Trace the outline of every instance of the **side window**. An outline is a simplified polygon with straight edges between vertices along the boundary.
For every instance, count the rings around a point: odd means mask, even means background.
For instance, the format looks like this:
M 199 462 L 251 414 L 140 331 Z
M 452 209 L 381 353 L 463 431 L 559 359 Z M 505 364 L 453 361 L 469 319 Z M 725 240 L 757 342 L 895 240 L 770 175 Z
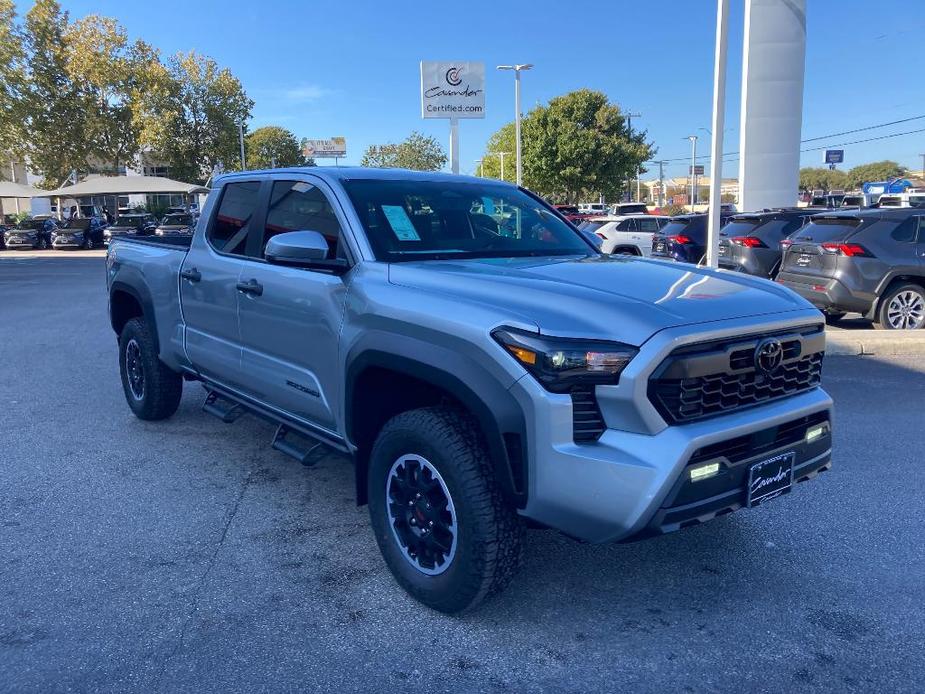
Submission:
M 918 217 L 910 217 L 893 229 L 891 235 L 892 239 L 899 242 L 907 243 L 911 243 L 915 242 L 918 223 Z
M 341 228 L 333 208 L 321 190 L 311 184 L 300 181 L 278 181 L 273 184 L 268 208 L 263 241 L 263 249 L 271 237 L 277 234 L 292 231 L 316 231 L 322 234 L 328 242 L 328 259 L 334 259 L 337 254 Z
M 919 244 L 925 244 L 925 216 L 921 216 L 916 218 L 918 223 L 918 227 L 917 240 Z
M 247 181 L 249 182 L 230 183 L 225 186 L 219 208 L 214 219 L 207 232 L 207 240 L 217 251 L 237 255 L 244 255 L 250 222 L 256 209 L 260 185 L 260 181 Z
M 622 221 L 617 225 L 616 230 L 619 231 L 634 231 L 633 219 L 627 219 Z
M 652 233 L 657 232 L 659 228 L 658 220 L 654 219 L 648 219 L 640 218 L 636 220 L 638 225 L 641 232 Z

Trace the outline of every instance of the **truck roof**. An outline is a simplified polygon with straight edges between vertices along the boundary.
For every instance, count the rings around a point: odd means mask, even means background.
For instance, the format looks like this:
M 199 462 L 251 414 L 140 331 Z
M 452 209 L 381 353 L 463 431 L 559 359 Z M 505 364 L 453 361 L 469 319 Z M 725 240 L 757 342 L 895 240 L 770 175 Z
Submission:
M 512 187 L 515 185 L 504 181 L 473 176 L 453 174 L 442 172 L 419 171 L 397 168 L 350 167 L 330 166 L 314 166 L 312 167 L 293 167 L 237 172 L 224 174 L 213 179 L 213 187 L 226 181 L 256 174 L 271 174 L 290 173 L 311 174 L 327 180 L 409 180 L 426 181 L 495 183 Z

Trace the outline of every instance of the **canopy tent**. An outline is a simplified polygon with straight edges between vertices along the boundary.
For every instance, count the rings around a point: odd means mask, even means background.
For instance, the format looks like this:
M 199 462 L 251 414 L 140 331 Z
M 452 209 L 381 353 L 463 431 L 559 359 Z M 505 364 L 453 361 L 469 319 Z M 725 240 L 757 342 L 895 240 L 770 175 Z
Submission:
M 162 177 L 148 176 L 97 176 L 88 178 L 74 185 L 68 186 L 45 192 L 49 196 L 75 198 L 84 196 L 109 195 L 151 194 L 180 194 L 191 195 L 199 193 L 208 193 L 209 189 L 199 185 L 186 183 Z
M 45 197 L 51 195 L 51 193 L 26 185 L 14 182 L 6 181 L 0 181 L 0 198 L 22 198 Z

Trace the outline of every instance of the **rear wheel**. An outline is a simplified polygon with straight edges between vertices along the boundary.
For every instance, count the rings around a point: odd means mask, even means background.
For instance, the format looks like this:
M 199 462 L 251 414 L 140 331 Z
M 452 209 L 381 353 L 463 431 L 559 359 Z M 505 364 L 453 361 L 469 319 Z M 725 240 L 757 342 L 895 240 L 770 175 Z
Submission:
M 148 326 L 142 319 L 134 318 L 126 323 L 120 336 L 120 370 L 124 393 L 129 406 L 137 417 L 144 420 L 158 420 L 167 418 L 174 414 L 178 408 L 182 392 L 182 376 L 170 369 L 159 359 L 155 342 Z
M 391 419 L 381 430 L 372 450 L 368 480 L 368 495 L 371 520 L 381 552 L 396 581 L 414 598 L 440 612 L 455 613 L 467 611 L 506 586 L 520 564 L 523 523 L 499 492 L 481 435 L 473 419 L 467 414 L 444 406 L 407 411 Z
M 922 329 L 925 325 L 925 287 L 911 283 L 896 286 L 882 298 L 878 311 L 877 321 L 874 326 L 881 329 L 899 330 Z
M 825 320 L 827 324 L 832 325 L 836 324 L 840 321 L 845 317 L 846 313 L 842 312 L 824 312 Z

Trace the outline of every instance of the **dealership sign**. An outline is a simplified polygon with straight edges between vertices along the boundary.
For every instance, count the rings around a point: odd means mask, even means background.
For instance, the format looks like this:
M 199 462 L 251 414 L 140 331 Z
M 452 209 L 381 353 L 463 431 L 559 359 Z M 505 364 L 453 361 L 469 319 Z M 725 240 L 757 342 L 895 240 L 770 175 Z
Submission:
M 829 164 L 839 164 L 844 162 L 844 150 L 838 149 L 825 150 L 824 159 L 824 163 Z
M 485 65 L 480 62 L 440 62 L 422 61 L 420 65 L 421 81 L 421 105 L 423 118 L 441 118 L 445 119 L 470 118 L 485 118 Z
M 316 158 L 336 158 L 346 156 L 346 141 L 344 137 L 335 137 L 330 139 L 306 140 L 303 147 L 303 153 L 305 157 Z

